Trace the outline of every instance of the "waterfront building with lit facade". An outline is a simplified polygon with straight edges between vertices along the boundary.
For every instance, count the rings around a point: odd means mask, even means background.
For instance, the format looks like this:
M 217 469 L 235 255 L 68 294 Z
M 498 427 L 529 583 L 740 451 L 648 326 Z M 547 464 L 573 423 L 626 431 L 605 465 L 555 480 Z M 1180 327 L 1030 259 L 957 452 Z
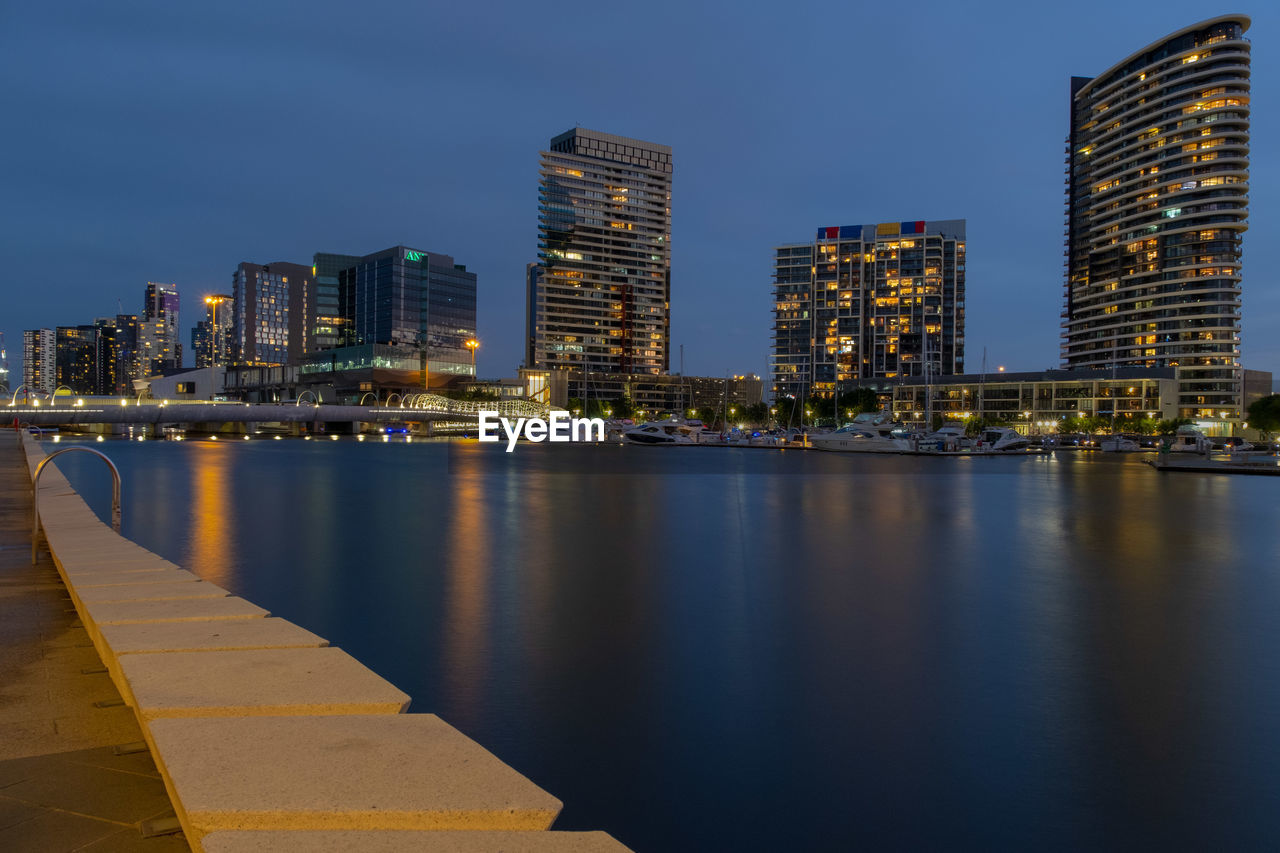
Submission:
M 30 391 L 52 394 L 57 384 L 56 371 L 56 337 L 53 329 L 43 328 L 23 331 L 23 365 L 22 384 Z
M 575 127 L 553 138 L 540 157 L 538 271 L 526 274 L 529 339 L 525 360 L 527 368 L 657 375 L 667 373 L 669 362 L 671 199 L 672 153 L 670 146 Z
M 311 267 L 285 262 L 275 262 L 263 265 L 242 261 L 232 275 L 231 346 L 231 363 L 248 366 L 278 365 L 298 362 L 306 352 L 306 331 L 312 297 Z
M 770 383 L 773 396 L 831 395 L 839 383 L 867 384 L 871 380 L 909 376 L 942 376 L 964 372 L 966 220 L 896 222 L 820 228 L 812 242 L 775 247 L 773 340 Z
M 1202 419 L 1240 418 L 1244 380 L 1240 360 L 1241 306 L 1241 238 L 1247 227 L 1250 108 L 1250 44 L 1243 36 L 1251 21 L 1245 16 L 1217 17 L 1180 30 L 1133 53 L 1094 78 L 1072 77 L 1067 165 L 1067 262 L 1061 348 L 1061 366 L 1075 370 L 1139 367 L 1178 369 L 1177 416 Z

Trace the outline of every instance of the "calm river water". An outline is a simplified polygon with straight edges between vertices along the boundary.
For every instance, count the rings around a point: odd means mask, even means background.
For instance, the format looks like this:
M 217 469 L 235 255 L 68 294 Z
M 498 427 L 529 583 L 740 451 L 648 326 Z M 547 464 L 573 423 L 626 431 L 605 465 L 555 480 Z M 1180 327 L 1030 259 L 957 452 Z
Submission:
M 557 829 L 604 829 L 638 851 L 918 849 L 1277 849 L 1280 845 L 1280 479 L 1156 473 L 1137 460 L 1068 454 L 1044 458 L 920 459 L 738 449 L 523 446 L 513 453 L 478 444 L 353 442 L 203 441 L 99 444 L 123 469 L 126 536 L 335 643 L 413 696 L 413 710 L 436 712 L 566 803 Z M 101 515 L 110 504 L 106 478 L 95 459 L 72 453 L 61 467 Z

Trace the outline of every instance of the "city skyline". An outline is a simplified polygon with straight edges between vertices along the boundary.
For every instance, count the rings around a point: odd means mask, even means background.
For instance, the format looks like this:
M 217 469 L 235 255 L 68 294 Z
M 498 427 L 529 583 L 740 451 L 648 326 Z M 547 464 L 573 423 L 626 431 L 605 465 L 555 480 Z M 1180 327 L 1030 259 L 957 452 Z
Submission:
M 87 322 L 111 313 L 146 281 L 175 281 L 189 303 L 225 290 L 225 270 L 247 256 L 304 262 L 321 246 L 346 251 L 393 241 L 435 247 L 465 259 L 479 277 L 480 375 L 511 376 L 524 355 L 524 265 L 537 254 L 528 190 L 537 173 L 532 155 L 565 126 L 578 125 L 668 144 L 681 159 L 679 201 L 673 214 L 671 339 L 673 352 L 684 345 L 686 373 L 768 372 L 772 247 L 808 238 L 813 222 L 867 222 L 896 217 L 965 218 L 975 250 L 969 257 L 967 346 L 971 363 L 985 347 L 991 363 L 1027 370 L 1056 366 L 1062 287 L 1062 160 L 1070 77 L 1098 73 L 1142 46 L 1221 11 L 1252 16 L 1255 148 L 1250 229 L 1244 241 L 1243 364 L 1280 372 L 1280 345 L 1264 333 L 1280 319 L 1280 296 L 1268 276 L 1279 188 L 1266 141 L 1277 122 L 1269 105 L 1277 75 L 1271 34 L 1280 15 L 1248 6 L 1216 10 L 1182 2 L 1153 13 L 1138 6 L 1107 6 L 1107 36 L 1096 37 L 1080 10 L 1010 15 L 1000 7 L 960 10 L 943 7 L 916 22 L 891 75 L 883 61 L 895 52 L 868 39 L 858 53 L 834 52 L 843 23 L 863 31 L 898 26 L 888 11 L 799 11 L 783 22 L 749 14 L 729 27 L 707 9 L 682 14 L 666 34 L 674 49 L 660 60 L 636 60 L 612 86 L 566 68 L 534 69 L 516 37 L 487 38 L 475 13 L 452 9 L 422 16 L 473 52 L 386 60 L 250 62 L 247 76 L 220 80 L 202 68 L 231 47 L 232 15 L 206 11 L 197 26 L 175 11 L 143 11 L 130 20 L 91 7 L 63 21 L 55 10 L 15 9 L 8 58 L 25 86 L 4 96 L 26 127 L 7 179 L 26 204 L 7 229 L 23 288 L 12 294 L 1 325 L 13 341 L 26 329 Z M 361 141 L 337 125 L 300 152 L 271 127 L 230 154 L 216 150 L 226 97 L 260 97 L 250 89 L 265 81 L 287 117 L 339 92 L 383 106 L 420 83 L 437 108 L 403 115 L 410 129 Z M 316 35 L 339 23 L 323 6 L 307 22 L 266 16 L 257 40 L 293 23 Z M 1003 43 L 1030 20 L 1057 39 L 1011 41 L 999 65 L 982 56 L 982 44 Z M 921 106 L 933 111 L 935 132 L 896 134 L 895 120 Z M 275 183 L 262 215 L 251 215 L 243 200 L 265 181 Z M 440 133 L 437 110 L 462 110 L 467 129 Z M 869 96 L 845 94 L 840 81 L 862 79 L 883 84 Z M 164 125 L 133 159 L 144 116 Z M 758 55 L 763 38 L 778 37 L 788 61 Z M 372 16 L 351 22 L 354 40 L 374 39 Z M 549 103 L 530 96 L 552 76 L 563 84 Z M 630 19 L 606 12 L 594 27 L 609 28 Z M 153 73 L 155 65 L 182 70 L 177 83 Z M 679 45 L 706 46 L 707 56 L 680 55 Z M 88 123 L 88 132 L 63 130 L 67 121 Z M 513 23 L 534 12 L 513 8 Z M 720 61 L 751 55 L 746 66 Z M 641 33 L 661 26 L 638 21 Z

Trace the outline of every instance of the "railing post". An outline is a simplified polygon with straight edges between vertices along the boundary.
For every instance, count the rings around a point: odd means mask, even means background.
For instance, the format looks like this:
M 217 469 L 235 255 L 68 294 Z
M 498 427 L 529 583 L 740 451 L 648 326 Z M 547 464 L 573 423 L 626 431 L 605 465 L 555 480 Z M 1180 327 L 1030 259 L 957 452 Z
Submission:
M 63 448 L 48 455 L 37 464 L 32 476 L 33 523 L 32 528 L 32 565 L 36 565 L 38 550 L 38 537 L 40 529 L 39 500 L 39 479 L 46 465 L 59 455 L 70 452 L 86 452 L 101 458 L 109 467 L 113 480 L 112 513 L 112 526 L 116 533 L 121 533 L 121 478 L 117 467 L 106 455 L 94 449 L 81 447 Z

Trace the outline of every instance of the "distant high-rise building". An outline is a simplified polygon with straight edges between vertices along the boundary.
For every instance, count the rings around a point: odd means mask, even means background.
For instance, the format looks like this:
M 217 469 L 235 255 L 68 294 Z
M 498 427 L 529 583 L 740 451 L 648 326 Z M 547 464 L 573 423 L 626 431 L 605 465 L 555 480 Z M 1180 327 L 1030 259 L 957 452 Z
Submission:
M 133 381 L 143 378 L 142 360 L 139 337 L 140 321 L 137 315 L 118 314 L 115 318 L 111 334 L 106 337 L 106 357 L 111 365 L 111 385 L 108 393 L 128 395 L 133 393 Z
M 339 277 L 342 271 L 354 267 L 360 260 L 359 256 L 324 253 L 315 253 L 312 270 L 315 284 L 315 293 L 313 317 L 308 325 L 311 342 L 308 352 L 326 350 L 352 344 L 352 314 L 346 312 Z
M 533 341 L 526 358 L 528 368 L 660 374 L 667 372 L 669 359 L 672 150 L 667 146 L 575 127 L 551 140 L 548 150 L 541 152 L 539 207 L 539 241 L 540 275 L 526 280 L 533 286 L 528 299 Z
M 4 333 L 0 331 L 0 385 L 7 391 L 12 392 L 10 384 L 10 369 L 7 356 L 7 350 L 4 338 Z
M 231 295 L 215 294 L 204 297 L 206 316 L 192 328 L 192 346 L 196 368 L 225 366 L 231 362 L 232 339 L 231 328 L 234 309 L 234 299 Z
M 307 331 L 314 297 L 311 267 L 285 262 L 275 262 L 264 266 L 242 261 L 233 275 L 233 316 L 231 322 L 231 346 L 233 363 L 243 365 L 278 365 L 298 363 L 307 351 Z
M 1250 110 L 1250 45 L 1243 35 L 1251 23 L 1247 17 L 1231 14 L 1186 27 L 1141 49 L 1094 78 L 1071 78 L 1067 197 L 1067 262 L 1062 339 L 1062 365 L 1072 369 L 1142 366 L 1179 368 L 1179 417 L 1214 418 L 1240 415 L 1242 387 L 1240 356 L 1241 235 L 1247 229 Z
M 56 341 L 54 329 L 25 330 L 23 334 L 23 384 L 30 391 L 52 394 L 57 384 L 56 371 Z
M 142 374 L 153 375 L 182 366 L 182 348 L 179 328 L 179 296 L 176 284 L 149 283 L 145 286 L 144 309 L 139 318 L 138 348 Z
M 789 244 L 775 248 L 773 348 L 771 374 L 773 396 L 828 395 L 841 383 L 887 378 L 964 373 L 966 220 L 900 222 L 820 228 L 813 243 Z
M 58 387 L 65 386 L 76 393 L 84 395 L 102 394 L 105 381 L 102 343 L 97 325 L 58 326 L 55 331 L 55 379 Z

